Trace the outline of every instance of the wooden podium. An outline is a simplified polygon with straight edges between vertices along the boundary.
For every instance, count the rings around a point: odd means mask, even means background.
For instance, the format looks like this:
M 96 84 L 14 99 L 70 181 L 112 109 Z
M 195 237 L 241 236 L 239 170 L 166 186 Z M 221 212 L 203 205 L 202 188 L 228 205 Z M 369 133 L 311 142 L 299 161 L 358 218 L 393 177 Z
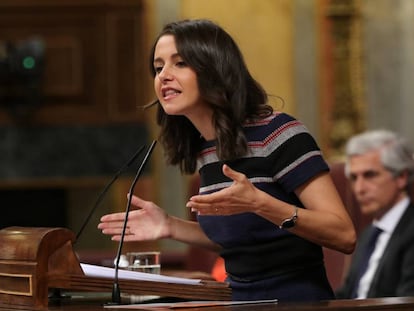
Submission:
M 78 259 L 75 254 L 72 246 L 76 236 L 70 230 L 63 228 L 8 227 L 0 231 L 0 306 L 29 306 L 36 309 L 43 309 L 48 307 L 49 290 L 60 289 L 71 291 L 104 292 L 112 292 L 113 279 L 85 276 Z M 231 291 L 226 283 L 210 281 L 203 281 L 196 285 L 134 280 L 125 280 L 119 279 L 119 285 L 123 293 L 192 299 L 211 300 L 231 300 Z

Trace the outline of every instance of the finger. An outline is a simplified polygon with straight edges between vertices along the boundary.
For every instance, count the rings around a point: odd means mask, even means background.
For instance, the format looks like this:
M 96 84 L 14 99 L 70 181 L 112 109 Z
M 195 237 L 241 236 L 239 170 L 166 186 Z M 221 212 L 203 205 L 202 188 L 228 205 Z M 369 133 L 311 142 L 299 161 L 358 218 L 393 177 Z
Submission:
M 222 168 L 222 170 L 223 174 L 234 181 L 239 181 L 239 182 L 243 180 L 245 175 L 244 174 L 234 170 L 227 165 L 225 163 Z
M 206 209 L 211 208 L 212 204 L 198 201 L 189 201 L 186 206 L 186 207 L 190 208 L 199 209 Z
M 196 195 L 191 197 L 187 203 L 187 207 L 192 207 L 192 205 L 197 204 L 213 204 L 221 201 L 223 196 L 222 192 L 224 189 L 221 190 L 210 194 Z
M 131 204 L 134 206 L 144 210 L 148 209 L 151 205 L 152 202 L 151 201 L 147 201 L 142 199 L 137 196 L 133 195 L 131 199 Z
M 121 213 L 117 213 L 107 214 L 101 217 L 100 221 L 103 222 L 119 221 L 124 219 L 125 217 L 125 212 L 119 212 Z
M 105 228 L 101 229 L 103 234 L 108 235 L 114 236 L 117 235 L 121 235 L 122 233 L 122 229 L 118 227 L 117 228 L 113 228 L 109 227 L 110 228 Z
M 226 209 L 218 207 L 209 207 L 207 208 L 202 208 L 196 209 L 192 212 L 197 212 L 199 216 L 200 215 L 224 215 L 227 213 Z

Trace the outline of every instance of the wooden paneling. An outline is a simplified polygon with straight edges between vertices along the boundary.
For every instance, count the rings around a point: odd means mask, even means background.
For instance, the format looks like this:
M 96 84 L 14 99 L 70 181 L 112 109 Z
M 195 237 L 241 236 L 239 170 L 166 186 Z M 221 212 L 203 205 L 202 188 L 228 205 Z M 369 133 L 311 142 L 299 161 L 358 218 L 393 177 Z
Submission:
M 34 37 L 41 39 L 45 44 L 45 73 L 41 104 L 28 119 L 36 124 L 110 123 L 114 122 L 139 121 L 143 118 L 138 106 L 143 105 L 148 101 L 147 80 L 149 73 L 146 59 L 143 55 L 143 36 L 145 29 L 142 16 L 143 10 L 140 0 L 132 1 L 121 0 L 117 1 L 91 0 L 76 1 L 70 0 L 49 1 L 31 0 L 0 1 L 0 42 L 16 42 Z M 4 108 L 0 106 L 0 122 L 6 124 L 14 121 Z

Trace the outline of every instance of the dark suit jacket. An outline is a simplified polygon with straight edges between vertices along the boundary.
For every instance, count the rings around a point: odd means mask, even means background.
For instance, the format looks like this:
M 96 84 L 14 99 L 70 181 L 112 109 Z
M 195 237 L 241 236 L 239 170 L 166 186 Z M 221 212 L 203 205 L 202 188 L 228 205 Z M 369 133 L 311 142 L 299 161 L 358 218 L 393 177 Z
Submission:
M 414 296 L 414 204 L 410 203 L 390 238 L 372 281 L 371 286 L 368 292 L 368 298 L 377 297 Z M 367 231 L 365 230 L 361 235 L 358 241 L 356 249 L 354 253 L 348 274 L 343 285 L 336 293 L 337 298 L 351 298 L 351 294 L 356 281 L 357 267 L 361 259 L 361 250 L 365 248 L 367 243 Z

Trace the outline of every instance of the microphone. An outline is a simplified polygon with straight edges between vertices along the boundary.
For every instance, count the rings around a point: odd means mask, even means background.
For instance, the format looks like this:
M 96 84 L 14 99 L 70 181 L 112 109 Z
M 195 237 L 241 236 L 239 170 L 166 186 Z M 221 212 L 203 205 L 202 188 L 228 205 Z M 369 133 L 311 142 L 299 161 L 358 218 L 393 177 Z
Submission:
M 119 269 L 119 264 L 126 230 L 129 212 L 130 210 L 132 197 L 134 190 L 136 184 L 141 174 L 143 169 L 148 161 L 149 158 L 156 144 L 156 140 L 153 140 L 152 144 L 150 145 L 144 158 L 141 164 L 131 185 L 128 198 L 123 226 L 121 237 L 118 248 L 116 260 L 114 269 L 115 269 L 114 281 L 113 285 L 112 296 L 112 300 L 111 304 L 121 304 L 121 293 L 119 285 L 118 273 Z
M 93 206 L 76 236 L 75 244 L 84 230 L 90 219 L 101 202 L 103 198 L 108 191 L 111 186 L 116 180 L 127 168 L 131 166 L 131 165 L 141 153 L 144 149 L 145 145 L 139 148 L 134 154 L 116 173 L 110 181 L 105 187 L 99 195 Z

